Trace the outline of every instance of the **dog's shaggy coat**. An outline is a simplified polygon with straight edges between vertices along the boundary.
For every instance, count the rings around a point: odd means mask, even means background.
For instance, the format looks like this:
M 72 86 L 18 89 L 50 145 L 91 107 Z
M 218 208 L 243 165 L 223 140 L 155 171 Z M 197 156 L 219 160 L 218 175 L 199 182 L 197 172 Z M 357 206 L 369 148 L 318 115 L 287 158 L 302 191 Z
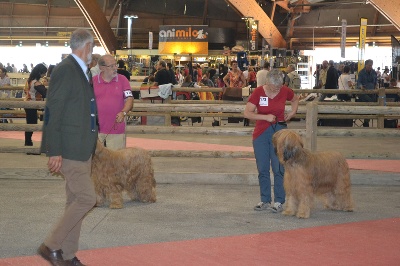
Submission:
M 126 191 L 128 195 L 133 201 L 137 200 L 143 202 L 156 202 L 156 182 L 154 178 L 154 171 L 152 165 L 151 157 L 147 151 L 138 147 L 122 149 L 115 151 L 105 148 L 99 140 L 92 161 L 92 178 L 97 196 L 96 206 L 100 206 L 104 204 L 106 200 L 110 201 L 110 208 L 123 208 L 123 191 Z
M 273 135 L 273 144 L 280 162 L 284 165 L 285 170 L 284 179 L 284 186 L 286 194 L 286 205 L 283 215 L 295 215 L 299 218 L 309 218 L 314 199 L 314 195 L 319 196 L 323 199 L 325 208 L 334 210 L 353 211 L 353 205 L 351 195 L 351 188 L 349 167 L 344 157 L 338 152 L 312 152 L 303 148 L 303 143 L 300 135 L 293 131 L 284 128 Z

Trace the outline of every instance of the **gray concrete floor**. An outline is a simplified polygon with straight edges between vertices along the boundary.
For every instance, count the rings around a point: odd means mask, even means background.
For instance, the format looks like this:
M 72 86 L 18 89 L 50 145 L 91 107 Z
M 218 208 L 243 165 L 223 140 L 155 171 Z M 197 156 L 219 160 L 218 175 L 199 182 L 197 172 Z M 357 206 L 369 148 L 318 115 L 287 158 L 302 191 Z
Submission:
M 259 202 L 259 192 L 255 162 L 251 160 L 235 159 L 173 158 L 153 158 L 157 188 L 158 201 L 152 205 L 126 201 L 124 209 L 112 210 L 106 207 L 94 208 L 85 219 L 81 236 L 80 249 L 88 249 L 215 237 L 277 231 L 396 217 L 400 217 L 400 174 L 374 171 L 356 170 L 351 171 L 352 189 L 355 206 L 355 211 L 351 213 L 324 210 L 317 200 L 310 219 L 302 220 L 268 212 L 255 212 L 252 207 Z M 37 248 L 62 212 L 65 201 L 64 182 L 60 177 L 49 175 L 46 169 L 47 158 L 43 156 L 33 156 L 12 154 L 0 154 L 0 258 L 30 255 L 36 254 Z M 355 149 L 365 152 L 374 152 L 390 148 L 400 150 L 399 141 L 387 138 L 375 140 L 348 137 L 338 138 L 318 137 L 318 150 L 338 150 L 345 153 Z M 152 138 L 246 146 L 251 146 L 251 137 L 198 136 L 135 135 L 136 138 Z M 0 139 L 0 145 L 15 145 L 23 141 Z

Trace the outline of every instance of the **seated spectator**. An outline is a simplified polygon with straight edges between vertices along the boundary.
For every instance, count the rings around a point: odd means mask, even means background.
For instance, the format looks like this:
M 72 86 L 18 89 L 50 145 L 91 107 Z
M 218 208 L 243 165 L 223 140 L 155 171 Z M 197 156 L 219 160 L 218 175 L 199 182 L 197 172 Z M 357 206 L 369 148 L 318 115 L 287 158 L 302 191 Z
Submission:
M 398 92 L 394 94 L 386 94 L 386 97 L 387 101 L 399 102 L 400 100 L 400 90 L 398 86 L 397 85 L 397 80 L 394 78 L 393 77 L 390 81 L 390 84 L 388 88 L 386 89 L 398 89 Z

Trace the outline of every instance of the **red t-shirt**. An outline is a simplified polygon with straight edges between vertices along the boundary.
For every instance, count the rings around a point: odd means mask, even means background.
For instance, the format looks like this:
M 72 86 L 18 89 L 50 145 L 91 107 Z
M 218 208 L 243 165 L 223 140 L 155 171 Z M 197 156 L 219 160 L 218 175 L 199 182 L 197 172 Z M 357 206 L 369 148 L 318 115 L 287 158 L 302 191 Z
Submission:
M 253 82 L 256 81 L 256 73 L 254 71 L 250 71 L 249 74 L 249 82 Z
M 263 85 L 255 89 L 247 101 L 255 105 L 256 105 L 258 115 L 259 114 L 271 114 L 276 116 L 276 121 L 284 121 L 285 105 L 287 101 L 291 101 L 294 96 L 294 92 L 289 88 L 285 86 L 282 86 L 279 93 L 272 99 L 267 97 L 263 88 Z M 270 122 L 263 120 L 256 120 L 255 128 L 253 134 L 253 140 L 262 134 L 271 124 Z

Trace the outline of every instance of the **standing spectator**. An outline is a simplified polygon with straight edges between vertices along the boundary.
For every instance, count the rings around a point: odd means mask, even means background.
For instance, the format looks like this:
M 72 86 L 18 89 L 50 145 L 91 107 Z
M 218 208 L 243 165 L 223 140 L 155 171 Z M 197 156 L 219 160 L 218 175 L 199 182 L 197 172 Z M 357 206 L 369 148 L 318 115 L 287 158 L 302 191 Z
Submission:
M 358 73 L 357 87 L 362 90 L 374 90 L 377 86 L 377 75 L 375 71 L 372 67 L 373 67 L 373 60 L 369 59 L 365 61 L 365 67 Z M 376 102 L 377 98 L 376 95 L 372 94 L 360 94 L 358 98 L 360 102 Z M 369 127 L 369 119 L 364 119 L 363 126 L 364 127 Z
M 175 78 L 178 83 L 178 84 L 182 84 L 184 80 L 184 77 L 182 73 L 180 73 L 184 71 L 182 71 L 178 68 L 176 68 L 175 73 Z
M 189 71 L 189 64 L 186 64 L 184 68 L 184 75 L 183 73 L 184 77 L 185 77 L 189 75 L 190 74 Z
M 223 79 L 224 82 L 227 87 L 234 88 L 241 88 L 246 85 L 246 80 L 241 70 L 239 70 L 238 66 L 238 62 L 234 60 L 232 60 L 231 63 L 232 70 L 227 73 Z
M 296 68 L 294 64 L 289 64 L 286 70 L 287 72 L 286 76 L 285 74 L 284 85 L 285 85 L 292 89 L 300 89 L 301 87 L 301 81 L 300 77 L 296 71 L 295 72 L 295 68 Z
M 255 88 L 256 86 L 256 72 L 255 72 L 253 67 L 251 65 L 248 69 L 248 73 L 247 84 L 252 86 L 251 87 L 251 88 Z
M 130 81 L 131 75 L 131 73 L 130 72 L 126 70 L 125 62 L 121 59 L 117 61 L 117 73 L 126 77 L 127 80 Z M 101 58 L 100 56 L 99 60 Z
M 10 78 L 8 77 L 6 68 L 0 68 L 0 87 L 3 86 L 9 86 L 10 84 Z
M 23 67 L 21 71 L 23 73 L 30 73 L 28 69 L 26 64 L 23 64 Z
M 12 65 L 11 65 L 13 69 L 13 73 L 17 73 L 18 71 L 18 70 L 13 63 Z
M 319 71 L 319 75 L 318 86 L 320 89 L 324 89 L 325 88 L 326 78 L 328 67 L 328 62 L 329 61 L 325 60 L 322 62 L 321 69 Z
M 6 68 L 0 68 L 0 87 L 5 86 L 9 86 L 10 84 L 10 80 L 8 76 L 7 77 L 7 72 Z M 0 119 L 0 123 L 6 123 L 9 121 L 6 119 Z M 0 92 L 1 93 L 6 93 L 8 98 L 10 94 L 10 91 L 2 91 L 4 92 Z M 3 108 L 0 109 L 4 110 Z
M 9 63 L 7 63 L 7 65 L 6 69 L 8 73 L 13 73 L 13 67 L 9 65 L 11 64 Z
M 192 68 L 192 80 L 195 82 L 199 81 L 197 79 L 198 74 L 197 71 L 197 65 L 194 65 Z
M 47 166 L 51 173 L 62 173 L 66 183 L 66 205 L 63 207 L 64 211 L 60 219 L 38 250 L 38 254 L 53 265 L 83 265 L 76 256 L 79 246 L 79 238 L 83 219 L 96 203 L 96 196 L 93 183 L 90 176 L 92 155 L 95 150 L 98 135 L 96 102 L 93 89 L 91 85 L 90 71 L 88 67 L 91 61 L 94 44 L 94 39 L 88 30 L 78 29 L 71 34 L 70 43 L 72 53 L 59 64 L 54 70 L 51 77 L 46 104 L 41 151 L 47 154 L 49 158 Z
M 125 121 L 126 114 L 133 108 L 133 96 L 129 82 L 125 76 L 117 73 L 117 65 L 113 55 L 104 55 L 98 61 L 101 72 L 99 75 L 93 77 L 93 81 L 94 91 L 97 103 L 99 123 L 99 141 L 106 143 L 106 147 L 116 150 L 126 148 Z
M 349 66 L 345 66 L 343 70 L 343 73 L 339 76 L 338 81 L 339 90 L 348 90 L 352 88 L 353 88 L 354 85 L 351 79 L 349 72 L 350 72 L 350 68 Z M 351 98 L 349 94 L 338 94 L 337 98 L 342 101 L 350 101 L 351 99 Z
M 281 71 L 275 69 L 268 72 L 266 84 L 255 89 L 249 98 L 244 111 L 244 116 L 249 119 L 256 120 L 256 124 L 253 134 L 253 146 L 258 172 L 261 202 L 254 207 L 254 210 L 259 211 L 270 209 L 274 212 L 282 212 L 285 200 L 285 193 L 283 185 L 284 169 L 278 159 L 272 143 L 272 137 L 274 133 L 282 129 L 287 128 L 285 121 L 289 121 L 297 113 L 299 99 L 290 88 L 283 86 L 283 79 Z M 274 177 L 274 203 L 272 206 L 270 171 L 271 166 Z M 285 107 L 286 101 L 291 101 L 291 112 L 285 114 Z
M 218 87 L 220 87 L 221 88 L 225 86 L 224 80 L 223 80 L 226 75 L 227 75 L 228 71 L 227 67 L 225 65 L 221 64 L 219 66 L 219 70 Z
M 197 66 L 197 82 L 200 82 L 202 78 L 202 69 L 200 65 L 198 63 Z
M 216 73 L 217 71 L 214 66 L 210 66 L 212 67 L 208 70 L 208 77 L 215 85 L 216 81 Z
M 121 59 L 117 61 L 118 69 L 117 68 L 117 73 L 126 77 L 126 78 L 130 83 L 131 78 L 131 74 L 130 72 L 126 70 L 126 68 L 124 60 Z M 135 99 L 139 99 L 140 97 L 140 92 L 138 91 L 132 91 L 133 98 Z
M 267 75 L 270 70 L 270 63 L 268 62 L 264 62 L 263 69 L 259 70 L 256 75 L 257 83 L 257 87 L 261 86 L 266 84 Z
M 169 83 L 175 84 L 174 85 L 178 83 L 176 79 L 172 64 L 171 63 L 167 63 L 167 70 L 169 74 L 170 80 L 170 82 Z
M 89 68 L 93 77 L 99 74 L 100 74 L 101 71 L 99 67 L 98 61 L 101 57 L 101 55 L 99 54 L 92 54 L 92 60 L 90 64 L 89 63 Z
M 42 64 L 38 64 L 33 68 L 25 85 L 24 92 L 25 90 L 25 101 L 42 101 L 46 96 L 47 90 L 41 81 L 42 78 L 46 75 L 47 71 L 47 67 Z M 26 124 L 37 124 L 38 116 L 37 109 L 33 109 L 25 108 L 26 118 Z M 25 132 L 25 146 L 33 146 L 32 138 L 33 132 Z
M 390 85 L 390 78 L 389 69 L 387 68 L 385 68 L 383 73 L 381 77 L 382 77 L 382 81 L 383 85 L 384 88 L 388 88 Z M 378 77 L 377 78 L 378 80 Z
M 378 86 L 381 87 L 383 86 L 382 78 L 382 74 L 380 70 L 380 67 L 378 67 L 376 73 L 377 74 Z
M 337 89 L 338 87 L 338 76 L 339 78 L 338 72 L 335 67 L 334 65 L 334 61 L 330 59 L 329 63 L 329 67 L 327 71 L 326 72 L 326 80 L 325 84 L 324 89 Z M 322 94 L 320 97 L 319 101 L 323 101 L 327 96 L 328 98 L 332 97 L 332 94 Z
M 246 69 L 242 72 L 246 80 L 246 84 L 247 83 L 249 72 L 249 68 L 247 67 L 244 68 Z
M 161 61 L 158 62 L 156 66 L 157 71 L 155 75 L 155 81 L 154 86 L 156 86 L 170 83 L 170 77 L 169 73 L 166 68 L 166 62 L 161 60 Z

